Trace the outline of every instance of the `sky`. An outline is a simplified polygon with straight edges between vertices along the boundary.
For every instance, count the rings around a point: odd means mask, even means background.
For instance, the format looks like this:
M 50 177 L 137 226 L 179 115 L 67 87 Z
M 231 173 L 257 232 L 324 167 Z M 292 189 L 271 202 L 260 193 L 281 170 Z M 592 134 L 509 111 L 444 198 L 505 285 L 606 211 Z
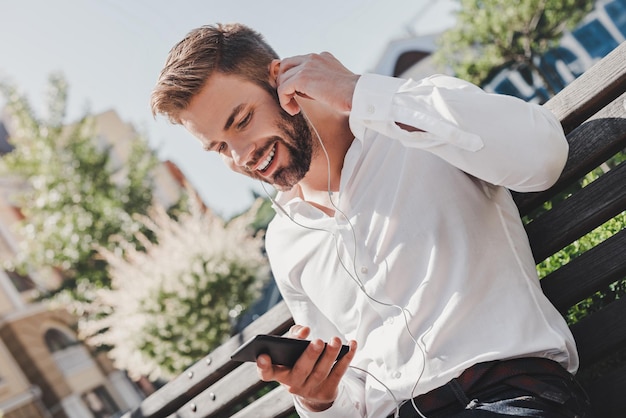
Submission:
M 261 32 L 281 57 L 326 51 L 333 53 L 346 67 L 358 74 L 372 71 L 390 41 L 416 35 L 423 35 L 441 31 L 453 24 L 454 0 L 220 0 L 54 0 L 0 0 L 0 79 L 14 84 L 29 100 L 35 111 L 43 115 L 48 78 L 53 74 L 62 74 L 69 84 L 68 123 L 89 112 L 95 114 L 114 109 L 124 121 L 132 124 L 138 132 L 146 137 L 161 159 L 175 162 L 198 191 L 207 205 L 223 217 L 229 217 L 246 209 L 252 203 L 253 191 L 263 192 L 259 183 L 229 171 L 216 154 L 203 152 L 197 141 L 180 126 L 172 126 L 162 117 L 152 118 L 149 106 L 149 96 L 169 50 L 192 29 L 206 24 L 234 22 L 244 23 Z

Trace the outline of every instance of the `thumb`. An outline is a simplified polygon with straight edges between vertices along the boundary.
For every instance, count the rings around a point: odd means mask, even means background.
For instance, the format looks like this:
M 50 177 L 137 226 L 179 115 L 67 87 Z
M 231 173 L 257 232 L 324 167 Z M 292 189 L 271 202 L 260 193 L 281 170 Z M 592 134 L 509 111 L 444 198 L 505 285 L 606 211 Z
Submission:
M 256 358 L 257 371 L 260 379 L 264 381 L 271 381 L 273 377 L 273 369 L 269 355 L 265 354 L 261 354 Z

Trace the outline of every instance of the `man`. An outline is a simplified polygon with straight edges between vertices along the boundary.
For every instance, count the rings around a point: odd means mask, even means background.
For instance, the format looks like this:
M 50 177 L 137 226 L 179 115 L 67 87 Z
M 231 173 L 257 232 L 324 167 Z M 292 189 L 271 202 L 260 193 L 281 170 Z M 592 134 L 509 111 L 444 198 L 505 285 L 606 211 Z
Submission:
M 281 382 L 292 394 L 300 416 L 323 417 L 449 416 L 459 417 L 530 416 L 561 417 L 585 416 L 586 401 L 569 372 L 576 372 L 578 361 L 574 340 L 562 318 L 542 294 L 525 232 L 508 189 L 523 191 L 545 190 L 557 180 L 567 158 L 567 144 L 558 121 L 546 109 L 508 96 L 490 95 L 465 81 L 439 75 L 416 81 L 352 73 L 328 53 L 304 55 L 280 60 L 259 34 L 242 25 L 215 25 L 196 29 L 172 49 L 152 95 L 152 110 L 187 128 L 207 151 L 217 151 L 231 169 L 279 188 L 275 203 L 277 214 L 267 231 L 266 248 L 277 283 L 297 325 L 292 328 L 292 336 L 313 341 L 292 369 L 273 365 L 269 356 L 261 355 L 256 361 L 261 378 Z M 350 346 L 349 354 L 335 362 L 342 341 Z

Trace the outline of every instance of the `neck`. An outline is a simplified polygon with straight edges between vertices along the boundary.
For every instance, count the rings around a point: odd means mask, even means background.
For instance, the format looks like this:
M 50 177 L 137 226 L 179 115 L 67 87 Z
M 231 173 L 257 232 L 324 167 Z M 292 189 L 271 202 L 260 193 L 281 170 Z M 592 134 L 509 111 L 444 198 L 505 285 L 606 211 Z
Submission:
M 330 191 L 338 191 L 345 156 L 354 138 L 348 124 L 348 114 L 337 112 L 312 100 L 300 99 L 299 103 L 310 124 L 314 127 L 313 137 L 314 151 L 309 171 L 299 184 L 302 197 L 313 204 L 329 207 L 328 194 L 330 184 Z M 329 167 L 330 168 L 330 183 L 329 181 Z M 323 143 L 324 150 L 319 142 Z

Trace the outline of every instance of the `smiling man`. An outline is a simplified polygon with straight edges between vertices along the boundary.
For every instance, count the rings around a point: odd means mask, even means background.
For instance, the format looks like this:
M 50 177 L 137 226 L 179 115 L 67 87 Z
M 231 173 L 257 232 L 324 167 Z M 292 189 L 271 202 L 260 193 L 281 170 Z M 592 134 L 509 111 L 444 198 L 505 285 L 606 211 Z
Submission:
M 511 97 L 487 94 L 477 87 L 453 77 L 435 75 L 419 81 L 352 73 L 328 52 L 280 59 L 259 34 L 242 24 L 204 26 L 192 31 L 171 50 L 152 95 L 152 110 L 187 128 L 207 151 L 218 152 L 230 169 L 279 188 L 274 204 L 278 212 L 267 231 L 266 246 L 274 276 L 297 325 L 291 331 L 293 337 L 313 340 L 292 369 L 274 365 L 266 354 L 256 360 L 261 379 L 281 382 L 293 395 L 298 414 L 308 417 L 385 417 L 393 413 L 403 417 L 494 417 L 498 416 L 589 417 L 586 396 L 572 376 L 578 365 L 576 348 L 566 323 L 541 292 L 527 238 L 509 190 L 539 191 L 555 183 L 567 158 L 567 143 L 557 119 L 544 108 Z M 340 361 L 334 361 L 343 341 L 351 349 Z
M 275 99 L 267 90 L 239 77 L 217 73 L 208 81 L 180 114 L 180 120 L 187 130 L 200 140 L 205 150 L 219 152 L 229 167 L 235 171 L 272 184 L 285 189 L 289 189 L 299 182 L 310 169 L 313 142 L 311 132 L 302 115 L 292 117 L 281 111 Z M 206 109 L 213 109 L 207 115 Z

